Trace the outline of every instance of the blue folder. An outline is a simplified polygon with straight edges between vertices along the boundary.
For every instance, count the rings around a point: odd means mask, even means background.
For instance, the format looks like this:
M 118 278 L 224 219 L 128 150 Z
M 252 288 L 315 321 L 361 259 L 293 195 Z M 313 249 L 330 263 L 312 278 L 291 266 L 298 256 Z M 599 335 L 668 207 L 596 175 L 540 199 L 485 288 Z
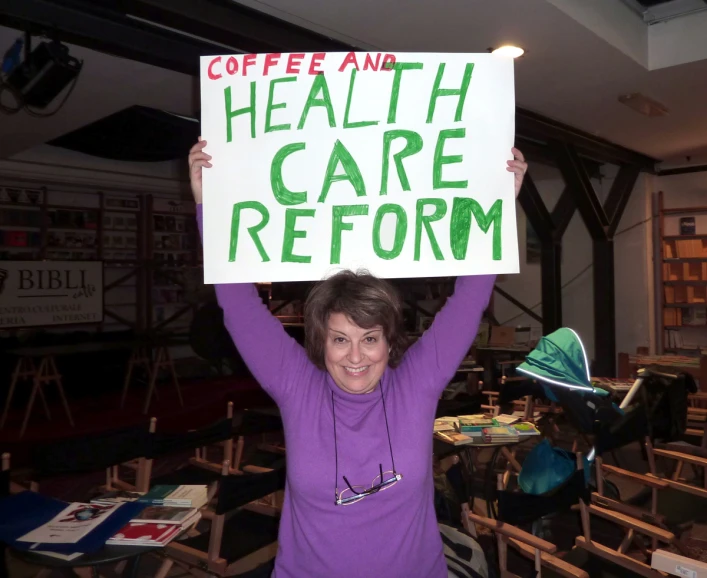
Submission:
M 64 544 L 21 542 L 17 539 L 52 519 L 70 504 L 35 492 L 26 491 L 0 500 L 0 541 L 18 550 L 41 550 L 67 554 L 76 552 L 91 553 L 98 551 L 105 546 L 105 542 L 141 512 L 146 505 L 135 502 L 125 503 L 111 514 L 93 530 L 76 542 Z

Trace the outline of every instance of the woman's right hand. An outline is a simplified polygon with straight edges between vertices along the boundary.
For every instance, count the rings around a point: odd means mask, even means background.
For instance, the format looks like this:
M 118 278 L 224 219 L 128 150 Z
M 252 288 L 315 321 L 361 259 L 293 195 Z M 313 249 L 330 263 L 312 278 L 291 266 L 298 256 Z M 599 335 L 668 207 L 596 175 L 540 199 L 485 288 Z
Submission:
M 212 168 L 212 164 L 209 161 L 213 158 L 203 150 L 207 143 L 199 137 L 199 142 L 194 145 L 190 150 L 188 158 L 190 182 L 195 202 L 198 204 L 202 204 L 202 167 Z

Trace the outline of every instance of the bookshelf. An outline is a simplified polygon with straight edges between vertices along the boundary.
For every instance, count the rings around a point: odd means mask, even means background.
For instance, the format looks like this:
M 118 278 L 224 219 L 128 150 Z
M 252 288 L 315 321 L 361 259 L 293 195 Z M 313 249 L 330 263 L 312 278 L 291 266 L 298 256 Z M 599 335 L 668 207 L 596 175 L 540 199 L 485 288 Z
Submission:
M 660 254 L 659 279 L 660 285 L 657 297 L 661 299 L 661 353 L 672 353 L 686 355 L 691 353 L 707 355 L 707 206 L 665 208 L 662 191 L 658 195 L 658 206 Z
M 198 302 L 199 289 L 203 282 L 201 247 L 195 219 L 196 208 L 193 202 L 181 202 L 174 197 L 92 191 L 40 187 L 31 188 L 0 183 L 0 260 L 101 260 L 104 267 L 104 320 L 95 327 L 97 331 L 118 331 L 131 329 L 139 333 L 183 333 L 187 331 Z

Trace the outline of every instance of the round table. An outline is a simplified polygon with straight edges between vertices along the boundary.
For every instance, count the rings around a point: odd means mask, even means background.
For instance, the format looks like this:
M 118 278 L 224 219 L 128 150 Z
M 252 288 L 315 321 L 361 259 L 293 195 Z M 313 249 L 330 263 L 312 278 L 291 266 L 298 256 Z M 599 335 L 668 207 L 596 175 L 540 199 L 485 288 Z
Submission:
M 127 564 L 121 574 L 122 578 L 136 578 L 138 574 L 138 569 L 141 556 L 146 553 L 154 551 L 160 548 L 156 546 L 115 546 L 107 545 L 97 552 L 84 554 L 79 557 L 69 561 L 29 551 L 11 548 L 12 555 L 25 562 L 49 568 L 66 569 L 77 567 L 91 567 L 94 571 L 94 575 L 98 577 L 98 567 L 107 564 L 114 564 L 126 560 Z

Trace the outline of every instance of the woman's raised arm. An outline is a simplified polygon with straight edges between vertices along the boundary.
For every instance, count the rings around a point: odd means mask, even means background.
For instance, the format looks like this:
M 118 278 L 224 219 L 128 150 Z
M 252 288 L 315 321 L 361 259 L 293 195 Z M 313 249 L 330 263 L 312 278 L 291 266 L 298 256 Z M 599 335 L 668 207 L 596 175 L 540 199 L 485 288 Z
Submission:
M 279 320 L 273 316 L 260 297 L 254 284 L 217 284 L 215 288 L 219 304 L 224 312 L 224 323 L 240 354 L 254 376 L 265 390 L 280 404 L 296 388 L 298 383 L 308 378 L 308 373 L 317 369 L 309 361 L 303 348 L 287 333 Z M 210 156 L 203 151 L 206 141 L 200 140 L 191 150 L 189 156 L 190 179 L 195 201 L 197 205 L 197 222 L 203 239 L 202 187 L 201 174 L 203 167 L 211 167 Z

